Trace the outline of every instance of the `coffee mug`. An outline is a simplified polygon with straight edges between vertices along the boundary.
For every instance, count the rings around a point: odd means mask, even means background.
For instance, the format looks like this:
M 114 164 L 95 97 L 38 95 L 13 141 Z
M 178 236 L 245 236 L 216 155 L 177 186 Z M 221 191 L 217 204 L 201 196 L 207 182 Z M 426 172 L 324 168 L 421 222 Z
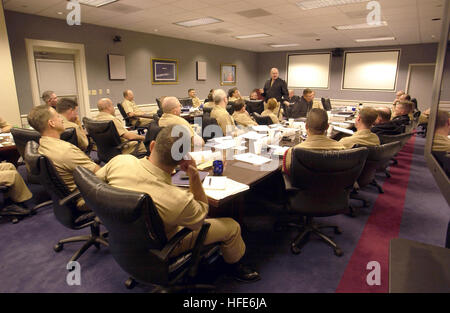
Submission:
M 213 162 L 213 172 L 215 176 L 219 176 L 222 175 L 223 171 L 223 162 L 220 160 L 216 160 L 214 161 Z

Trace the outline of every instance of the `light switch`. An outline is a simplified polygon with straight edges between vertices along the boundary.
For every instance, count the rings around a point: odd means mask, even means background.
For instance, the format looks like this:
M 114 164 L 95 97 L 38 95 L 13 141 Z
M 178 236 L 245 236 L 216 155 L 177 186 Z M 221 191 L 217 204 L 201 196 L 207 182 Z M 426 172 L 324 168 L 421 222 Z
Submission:
M 101 89 L 99 89 L 98 92 L 99 95 L 102 95 L 103 94 L 103 90 Z
M 109 95 L 110 93 L 110 89 L 106 89 L 106 94 Z

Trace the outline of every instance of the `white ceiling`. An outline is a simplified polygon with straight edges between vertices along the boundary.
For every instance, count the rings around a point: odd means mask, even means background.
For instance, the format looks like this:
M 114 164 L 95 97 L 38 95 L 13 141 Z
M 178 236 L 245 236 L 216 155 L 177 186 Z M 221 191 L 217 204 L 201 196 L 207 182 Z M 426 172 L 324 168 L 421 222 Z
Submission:
M 382 20 L 387 21 L 388 26 L 369 29 L 337 31 L 331 26 L 366 23 L 366 16 L 370 11 L 365 9 L 368 2 L 302 11 L 295 3 L 299 0 L 127 0 L 119 0 L 118 2 L 98 8 L 82 5 L 81 22 L 189 40 L 259 52 L 291 50 L 303 50 L 345 47 L 357 47 L 381 45 L 397 45 L 438 42 L 442 21 L 432 21 L 433 18 L 442 18 L 443 10 L 443 0 L 377 0 L 381 5 Z M 68 12 L 66 8 L 67 0 L 3 0 L 5 9 L 15 11 L 61 19 L 65 19 Z M 172 23 L 208 16 L 223 20 L 219 23 L 190 28 L 180 27 Z M 236 12 L 260 9 L 271 12 L 271 15 L 251 18 L 245 17 Z M 354 39 L 377 37 L 392 37 L 396 37 L 395 41 L 356 43 Z M 272 37 L 239 40 L 232 37 L 238 35 L 246 35 L 256 33 L 267 33 Z M 287 48 L 271 48 L 268 44 L 287 44 L 296 42 L 300 46 Z

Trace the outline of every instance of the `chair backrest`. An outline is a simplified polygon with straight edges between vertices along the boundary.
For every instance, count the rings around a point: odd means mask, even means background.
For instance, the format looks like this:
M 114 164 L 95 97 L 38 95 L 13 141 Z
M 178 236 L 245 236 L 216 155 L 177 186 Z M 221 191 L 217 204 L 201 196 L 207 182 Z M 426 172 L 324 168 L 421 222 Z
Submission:
M 449 153 L 445 151 L 432 151 L 432 153 L 435 157 L 438 162 L 444 170 L 449 178 L 450 176 L 450 153 Z
M 68 128 L 60 135 L 60 139 L 68 142 L 78 147 L 78 141 L 77 137 L 76 130 L 75 128 Z
M 203 110 L 203 114 L 209 114 L 211 113 L 213 108 L 211 107 L 204 107 Z
M 412 132 L 406 132 L 408 133 L 404 133 L 396 135 L 385 135 L 379 134 L 380 143 L 383 144 L 398 141 L 400 141 L 401 145 L 401 149 L 411 137 L 414 133 Z
M 226 109 L 231 116 L 234 112 L 234 103 L 236 102 L 232 101 L 229 101 L 226 107 Z
M 269 125 L 273 124 L 273 122 L 270 116 L 262 116 L 257 113 L 253 113 L 253 118 L 254 116 L 255 120 L 258 124 L 259 125 Z
M 412 109 L 414 110 L 418 110 L 418 103 L 416 98 L 412 98 L 411 101 L 414 105 Z
M 150 150 L 149 144 L 150 146 L 151 141 L 156 140 L 156 138 L 159 133 L 162 129 L 162 127 L 160 127 L 156 121 L 152 121 L 149 125 L 148 130 L 146 134 L 145 138 L 143 142 L 146 148 L 149 155 L 150 151 L 149 148 Z
M 322 97 L 321 100 L 324 110 L 329 111 L 333 110 L 332 109 L 331 103 L 329 98 L 326 98 L 326 99 Z
M 262 100 L 245 100 L 246 104 L 246 110 L 247 110 L 249 114 L 251 114 L 255 112 L 261 115 L 264 110 L 264 101 Z
M 76 220 L 82 213 L 76 208 L 76 200 L 71 201 L 64 205 L 60 205 L 60 200 L 70 195 L 71 193 L 57 172 L 51 160 L 38 152 L 39 144 L 34 141 L 29 141 L 26 145 L 24 153 L 24 160 L 30 169 L 32 174 L 39 177 L 40 184 L 42 184 L 51 197 L 53 202 L 53 209 L 55 217 L 60 223 L 69 228 L 74 229 L 77 227 Z
M 100 160 L 106 163 L 111 159 L 117 155 L 121 154 L 121 149 L 117 147 L 121 144 L 121 140 L 113 121 L 97 121 L 84 117 L 83 122 L 85 125 L 89 134 L 93 139 L 97 146 L 97 150 L 98 156 Z
M 399 140 L 394 142 L 388 143 L 378 146 L 367 146 L 368 154 L 366 162 L 362 171 L 357 180 L 359 186 L 362 188 L 366 186 L 372 182 L 375 178 L 376 170 L 388 162 L 392 158 L 396 155 L 401 148 L 401 144 Z
M 221 128 L 219 127 L 216 119 L 211 117 L 207 114 L 204 114 L 202 117 L 202 137 L 204 140 L 205 141 L 209 140 L 217 136 L 219 136 L 219 134 L 211 130 L 211 128 L 209 128 L 207 129 L 208 126 L 213 125 L 218 125 L 216 126 L 220 128 L 216 128 L 217 130 Z M 210 130 L 212 131 L 208 131 L 208 129 Z
M 74 179 L 86 203 L 96 214 L 109 232 L 108 239 L 110 252 L 120 267 L 138 281 L 149 282 L 156 284 L 168 284 L 169 265 L 155 255 L 153 251 L 162 249 L 167 242 L 163 223 L 153 202 L 149 195 L 145 193 L 131 191 L 110 186 L 96 177 L 93 173 L 83 167 L 77 167 L 74 172 Z
M 159 110 L 160 108 L 161 110 L 162 106 L 161 102 L 159 98 L 156 98 L 156 102 L 158 106 Z
M 293 186 L 299 189 L 297 193 L 298 197 L 296 201 L 301 206 L 310 211 L 314 215 L 320 216 L 336 214 L 348 211 L 348 201 L 349 193 L 360 174 L 364 166 L 368 153 L 368 149 L 363 147 L 349 150 L 331 151 L 327 151 L 309 150 L 295 147 L 292 151 L 292 157 L 290 171 L 290 181 Z
M 13 137 L 16 147 L 21 157 L 24 158 L 24 155 L 25 147 L 28 141 L 34 141 L 38 143 L 39 143 L 41 137 L 40 133 L 33 129 L 17 128 L 11 128 L 11 133 Z
M 122 104 L 120 103 L 118 103 L 117 106 L 125 122 L 127 127 L 131 127 L 132 125 L 130 118 L 128 116 L 123 108 Z

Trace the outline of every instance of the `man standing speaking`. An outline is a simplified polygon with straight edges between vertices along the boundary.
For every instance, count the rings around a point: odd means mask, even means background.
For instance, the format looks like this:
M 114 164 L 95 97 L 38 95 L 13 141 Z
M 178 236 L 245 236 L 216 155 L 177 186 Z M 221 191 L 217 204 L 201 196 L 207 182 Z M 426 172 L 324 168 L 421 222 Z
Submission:
M 266 102 L 271 98 L 275 98 L 279 102 L 281 103 L 289 98 L 288 90 L 287 87 L 287 83 L 283 79 L 279 78 L 279 72 L 277 68 L 272 68 L 270 72 L 271 75 L 271 79 L 267 80 L 264 86 L 264 89 L 261 89 L 260 91 Z

